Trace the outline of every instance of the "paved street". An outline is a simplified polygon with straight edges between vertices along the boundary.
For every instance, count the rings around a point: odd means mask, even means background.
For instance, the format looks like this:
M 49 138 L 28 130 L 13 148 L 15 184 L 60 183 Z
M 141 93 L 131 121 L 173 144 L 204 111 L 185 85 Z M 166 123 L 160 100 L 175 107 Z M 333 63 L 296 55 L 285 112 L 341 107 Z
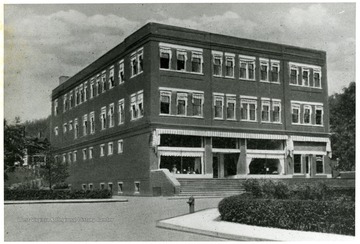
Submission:
M 5 205 L 4 214 L 5 222 L 4 233 L 5 241 L 219 241 L 222 239 L 200 235 L 158 228 L 156 228 L 156 221 L 158 220 L 186 214 L 188 213 L 187 199 L 169 200 L 164 197 L 125 197 L 130 201 L 123 203 L 119 202 L 111 203 L 73 203 L 51 204 L 13 205 Z M 209 199 L 196 199 L 196 211 L 203 209 L 216 207 L 221 198 L 211 198 Z

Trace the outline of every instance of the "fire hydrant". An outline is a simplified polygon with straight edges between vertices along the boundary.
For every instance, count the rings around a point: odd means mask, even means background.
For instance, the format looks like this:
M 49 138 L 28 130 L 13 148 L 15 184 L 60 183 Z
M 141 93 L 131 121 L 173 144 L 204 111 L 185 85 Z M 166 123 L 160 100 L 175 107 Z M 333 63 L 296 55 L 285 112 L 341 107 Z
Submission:
M 194 213 L 195 211 L 195 199 L 192 195 L 187 202 L 189 205 L 189 213 Z

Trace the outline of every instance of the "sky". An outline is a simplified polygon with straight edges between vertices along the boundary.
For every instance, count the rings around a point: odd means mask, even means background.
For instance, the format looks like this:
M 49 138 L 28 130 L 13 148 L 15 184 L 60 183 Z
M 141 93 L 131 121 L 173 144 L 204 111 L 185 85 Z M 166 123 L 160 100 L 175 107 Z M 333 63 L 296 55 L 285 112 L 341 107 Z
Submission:
M 168 3 L 145 4 L 49 4 L 44 5 L 18 4 L 4 4 L 4 100 L 4 117 L 11 122 L 17 115 L 24 121 L 44 118 L 51 114 L 50 92 L 58 85 L 58 77 L 64 75 L 71 77 L 121 42 L 128 36 L 148 22 L 156 22 L 239 37 L 327 51 L 327 64 L 329 95 L 341 92 L 350 82 L 355 81 L 355 3 L 196 3 Z

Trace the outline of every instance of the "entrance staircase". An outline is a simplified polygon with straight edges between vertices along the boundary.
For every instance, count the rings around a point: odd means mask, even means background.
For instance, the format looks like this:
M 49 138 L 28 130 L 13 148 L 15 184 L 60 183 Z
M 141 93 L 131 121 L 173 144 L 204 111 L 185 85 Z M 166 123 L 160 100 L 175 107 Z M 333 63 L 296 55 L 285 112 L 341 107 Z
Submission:
M 245 192 L 242 183 L 245 180 L 241 179 L 217 179 L 211 178 L 203 179 L 177 178 L 181 185 L 180 192 L 178 196 L 200 196 L 213 197 L 217 196 L 224 197 L 233 195 L 237 195 Z

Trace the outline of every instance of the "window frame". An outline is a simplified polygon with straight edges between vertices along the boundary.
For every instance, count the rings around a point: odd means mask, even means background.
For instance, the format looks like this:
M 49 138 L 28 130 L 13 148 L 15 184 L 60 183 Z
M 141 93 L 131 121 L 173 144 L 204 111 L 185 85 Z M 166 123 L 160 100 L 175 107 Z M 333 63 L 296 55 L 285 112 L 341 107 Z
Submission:
M 109 128 L 113 128 L 115 125 L 115 108 L 114 103 L 110 103 L 112 104 L 109 104 L 109 109 L 108 113 L 109 119 Z
M 225 53 L 225 78 L 235 78 L 235 54 L 229 53 Z M 231 76 L 227 75 L 227 70 L 228 64 L 227 66 L 227 61 L 228 61 L 231 60 L 232 64 L 231 69 L 232 67 L 232 74 Z
M 115 76 L 114 65 L 112 65 L 111 67 L 110 65 L 109 71 L 109 75 L 108 79 L 109 85 L 109 90 L 115 87 Z
M 203 74 L 203 52 L 195 51 L 191 51 L 191 73 L 198 74 Z M 200 60 L 200 65 L 199 63 L 200 71 L 193 71 L 194 69 L 194 60 L 195 58 L 199 58 Z
M 113 142 L 108 142 L 108 151 L 107 155 L 109 156 L 113 155 L 114 148 L 113 147 Z
M 119 119 L 118 125 L 120 125 L 124 124 L 125 120 L 125 99 L 123 98 L 118 101 L 118 121 Z
M 193 113 L 191 117 L 194 117 L 203 118 L 204 114 L 204 107 L 203 109 L 204 105 L 204 94 L 202 93 L 192 93 L 192 104 L 193 108 L 192 109 Z M 195 99 L 200 99 L 200 115 L 196 114 L 195 116 L 194 112 L 195 114 L 195 106 L 198 106 L 195 103 Z
M 223 120 L 224 118 L 224 95 L 214 93 L 213 96 L 213 103 L 214 113 L 213 118 L 216 120 Z M 215 116 L 217 115 L 217 102 L 221 102 L 221 116 L 219 117 Z
M 300 125 L 301 123 L 301 105 L 296 103 L 292 103 L 291 106 L 291 112 L 292 118 L 291 120 L 292 124 L 296 125 Z M 294 110 L 297 110 L 298 112 L 298 117 L 297 122 L 294 122 L 294 116 L 293 118 Z
M 299 81 L 299 67 L 294 65 L 290 65 L 290 69 L 289 80 L 290 85 L 295 85 L 295 86 L 299 84 L 298 79 Z M 295 83 L 292 83 L 292 70 L 295 70 L 296 72 L 296 78 Z
M 79 125 L 77 117 L 75 120 L 74 118 L 74 138 L 77 139 L 78 138 L 80 133 L 79 130 Z
M 74 151 L 73 152 L 73 162 L 77 162 L 77 150 L 76 150 Z
M 320 175 L 325 174 L 325 166 L 324 155 L 315 155 L 315 173 L 316 175 Z M 319 161 L 318 161 L 318 157 L 322 157 L 321 158 L 322 172 L 318 172 L 318 162 L 321 162 Z
M 270 75 L 269 80 L 271 83 L 280 84 L 280 69 L 281 71 L 280 65 L 280 61 L 278 60 L 270 60 L 270 69 L 269 71 Z M 276 67 L 277 69 L 277 81 L 273 80 L 273 72 L 274 74 L 273 68 Z
M 271 123 L 271 104 L 270 99 L 262 98 L 261 101 L 261 122 L 267 123 Z M 265 113 L 264 107 L 267 107 L 268 108 L 267 113 L 267 120 L 264 120 L 264 111 Z
M 231 120 L 236 121 L 236 95 L 232 95 L 228 94 L 226 96 L 226 120 Z M 227 106 L 231 103 L 235 104 L 234 105 L 234 109 L 233 114 L 234 112 L 234 118 L 229 118 L 228 115 L 228 110 L 229 106 Z
M 83 121 L 82 120 L 83 124 L 82 122 L 83 128 L 83 136 L 85 136 L 89 133 L 87 132 L 88 130 L 88 116 L 89 115 L 85 114 L 82 119 Z
M 118 149 L 117 150 L 118 154 L 123 154 L 124 149 L 123 151 L 124 142 L 123 139 L 119 139 L 118 142 Z
M 160 115 L 171 115 L 171 97 L 172 93 L 169 91 L 160 91 L 160 99 L 159 103 L 160 102 L 159 106 L 160 110 Z M 166 113 L 163 113 L 162 110 L 162 97 L 168 97 L 169 99 L 169 101 L 168 106 L 169 106 L 168 111 L 170 112 Z
M 105 155 L 105 144 L 100 144 L 100 157 L 104 157 Z
M 318 126 L 323 126 L 324 124 L 324 110 L 323 106 L 317 105 L 315 107 L 315 124 L 313 125 Z M 316 118 L 317 114 L 316 111 L 321 111 L 321 124 L 318 124 L 317 121 L 317 116 Z
M 214 77 L 222 77 L 223 75 L 223 68 L 222 70 L 223 62 L 223 52 L 216 51 L 212 51 L 212 72 Z M 219 74 L 217 74 L 215 73 L 216 69 L 215 65 L 216 66 L 219 66 Z M 217 65 L 216 62 L 216 60 L 219 60 L 220 62 L 221 63 Z
M 101 123 L 101 130 L 105 130 L 106 128 L 106 116 L 107 118 L 106 110 L 106 106 L 103 106 L 101 109 L 100 119 Z
M 93 111 L 92 112 L 91 111 L 89 116 L 90 126 L 90 134 L 94 134 L 95 132 L 95 112 Z
M 322 73 L 321 68 L 314 68 L 313 71 L 313 87 L 318 89 L 322 89 Z M 315 79 L 315 74 L 319 74 L 319 86 L 316 86 Z
M 188 110 L 187 112 L 188 104 L 188 93 L 181 92 L 177 92 L 176 105 L 177 112 L 176 113 L 177 116 L 187 116 Z M 179 101 L 184 101 L 185 103 L 184 108 L 184 112 L 186 113 L 182 114 L 179 114 Z
M 281 105 L 281 100 L 279 99 L 272 99 L 272 121 L 273 123 L 277 123 L 281 124 L 282 123 L 281 116 L 282 116 L 281 114 L 282 110 Z M 276 121 L 275 118 L 275 107 L 279 107 L 279 121 Z
M 240 119 L 241 121 L 252 122 L 257 122 L 258 120 L 257 115 L 258 103 L 257 98 L 253 97 L 254 98 L 246 97 L 241 97 L 240 95 L 240 109 L 242 110 L 241 113 Z M 255 119 L 253 120 L 251 119 L 251 115 L 250 104 L 255 105 Z M 243 109 L 244 111 L 244 105 L 246 105 L 246 118 L 243 118 L 243 113 L 244 115 Z
M 93 159 L 93 155 L 94 151 L 93 152 L 93 147 L 89 147 L 89 160 L 92 159 Z
M 124 63 L 124 59 L 123 59 L 119 61 L 119 71 L 118 73 L 119 85 L 124 84 L 125 80 L 125 74 Z M 122 73 L 122 77 L 121 75 Z
M 312 106 L 310 105 L 305 105 L 307 104 L 303 105 L 303 124 L 306 125 L 312 125 Z M 306 114 L 306 110 L 309 110 L 309 121 L 310 122 L 306 123 L 305 118 Z
M 85 149 L 82 149 L 83 161 L 87 160 L 87 148 L 83 148 Z
M 172 56 L 172 52 L 171 48 L 160 47 L 159 50 L 159 69 L 162 70 L 171 70 Z M 165 68 L 161 67 L 162 61 L 161 63 L 162 56 L 160 55 L 164 54 L 162 53 L 170 55 L 169 56 L 168 63 L 168 68 Z
M 239 79 L 244 80 L 251 81 L 255 81 L 256 79 L 256 57 L 243 55 L 238 55 L 239 61 Z M 242 64 L 245 64 L 245 76 L 247 77 L 241 77 L 241 74 Z M 249 64 L 253 64 L 253 78 L 250 78 L 250 69 Z
M 258 59 L 260 60 L 260 81 L 263 82 L 270 82 L 269 75 L 270 62 L 269 59 L 262 58 Z M 266 67 L 266 79 L 263 79 L 263 72 L 262 67 Z
M 187 51 L 185 50 L 176 50 L 176 56 L 177 60 L 176 65 L 176 70 L 179 72 L 186 72 L 187 60 Z M 179 57 L 180 55 L 184 55 L 184 67 L 183 69 L 179 69 L 179 65 L 178 61 L 180 60 Z

